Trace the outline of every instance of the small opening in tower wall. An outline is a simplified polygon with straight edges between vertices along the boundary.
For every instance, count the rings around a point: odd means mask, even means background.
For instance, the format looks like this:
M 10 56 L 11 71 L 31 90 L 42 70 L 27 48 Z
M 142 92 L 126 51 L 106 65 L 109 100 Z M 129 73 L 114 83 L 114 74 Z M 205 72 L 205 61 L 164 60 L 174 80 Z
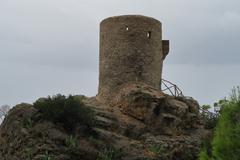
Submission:
M 147 38 L 150 39 L 151 37 L 151 31 L 148 31 L 147 34 Z
M 129 29 L 128 25 L 127 27 L 126 25 L 126 31 L 130 30 Z

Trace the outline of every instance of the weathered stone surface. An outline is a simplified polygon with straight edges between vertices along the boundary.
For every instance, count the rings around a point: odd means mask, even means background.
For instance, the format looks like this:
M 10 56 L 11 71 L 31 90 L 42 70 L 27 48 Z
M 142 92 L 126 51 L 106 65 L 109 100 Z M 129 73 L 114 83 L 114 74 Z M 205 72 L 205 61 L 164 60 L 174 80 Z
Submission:
M 186 110 L 189 106 L 182 98 L 181 101 L 176 98 L 166 95 L 160 94 L 150 87 L 146 86 L 141 86 L 145 89 L 139 90 L 132 90 L 133 88 L 138 89 L 136 86 L 130 89 L 129 87 L 124 89 L 124 93 L 119 99 L 118 105 L 113 105 L 109 106 L 100 102 L 94 98 L 85 98 L 83 102 L 95 111 L 97 118 L 98 126 L 94 129 L 98 136 L 94 139 L 92 135 L 82 136 L 81 127 L 75 131 L 74 136 L 77 137 L 76 142 L 78 145 L 77 150 L 71 151 L 66 144 L 66 140 L 72 135 L 66 131 L 60 126 L 47 121 L 41 120 L 38 112 L 30 104 L 21 104 L 11 110 L 1 126 L 0 131 L 0 160 L 13 160 L 28 159 L 29 155 L 34 160 L 40 160 L 45 156 L 47 151 L 52 158 L 59 160 L 68 160 L 73 159 L 73 153 L 77 153 L 78 160 L 95 160 L 99 152 L 103 152 L 103 148 L 111 146 L 122 155 L 120 160 L 139 160 L 148 158 L 154 160 L 175 160 L 177 156 L 179 160 L 196 160 L 199 151 L 201 140 L 207 132 L 197 122 L 199 121 L 193 121 L 192 117 L 198 118 L 197 114 Z M 136 114 L 131 108 L 136 105 L 140 105 L 139 109 Z M 196 126 L 192 127 L 193 122 Z M 188 124 L 189 128 L 185 129 Z M 187 131 L 191 128 L 191 132 Z
M 136 15 L 128 15 L 124 16 L 120 16 L 112 17 L 106 19 L 101 22 L 100 27 L 100 46 L 99 85 L 99 89 L 98 98 L 104 101 L 109 101 L 114 93 L 123 85 L 130 82 L 143 82 L 155 88 L 160 88 L 161 80 L 162 68 L 162 64 L 164 59 L 168 53 L 169 49 L 169 41 L 162 41 L 162 24 L 157 20 L 149 17 Z
M 20 104 L 13 108 L 5 119 L 0 128 L 0 160 L 39 160 L 46 159 L 46 155 L 49 154 L 50 157 L 59 160 L 71 160 L 74 158 L 69 147 L 66 143 L 66 141 L 71 135 L 67 132 L 60 126 L 52 123 L 48 121 L 40 120 L 35 121 L 34 118 L 36 118 L 38 113 L 36 111 L 31 105 L 27 104 Z M 94 160 L 92 159 L 96 158 L 97 151 L 90 142 L 83 138 L 80 138 L 81 134 L 76 135 L 80 137 L 76 139 L 76 144 L 83 144 L 79 145 L 77 153 L 79 154 L 79 159 Z
M 155 89 L 149 85 L 136 83 L 137 84 L 130 84 L 126 85 L 119 91 L 117 96 L 113 99 L 114 103 L 112 103 L 112 107 L 115 108 L 117 107 L 122 113 L 135 119 L 140 121 L 147 126 L 148 129 L 159 134 L 177 135 L 185 132 L 184 130 L 195 128 L 198 128 L 200 124 L 199 117 L 199 111 L 195 109 L 199 107 L 198 103 L 189 103 L 195 101 L 191 100 L 188 100 L 182 97 L 182 98 L 179 97 L 177 98 L 164 94 L 160 91 Z

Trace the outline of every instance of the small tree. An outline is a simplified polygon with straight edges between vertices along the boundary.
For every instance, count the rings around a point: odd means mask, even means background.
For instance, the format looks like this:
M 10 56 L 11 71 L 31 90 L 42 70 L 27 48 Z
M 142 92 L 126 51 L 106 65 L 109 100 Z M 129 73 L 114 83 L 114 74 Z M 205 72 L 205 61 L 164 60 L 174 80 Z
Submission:
M 213 145 L 213 156 L 220 160 L 239 160 L 240 154 L 240 88 L 238 87 L 234 87 L 231 94 L 230 95 L 229 102 L 224 105 L 222 111 L 221 109 L 221 113 L 219 121 L 217 125 L 212 145 Z
M 240 103 L 240 87 L 238 86 L 233 88 L 231 93 L 230 96 L 230 101 L 234 103 Z
M 231 94 L 230 95 L 229 99 L 220 100 L 218 103 L 214 104 L 214 106 L 220 106 L 219 114 L 219 118 L 217 124 L 215 128 L 214 135 L 212 142 L 210 140 L 207 146 L 205 143 L 203 150 L 200 154 L 200 160 L 239 160 L 240 154 L 240 88 L 238 87 L 234 87 Z
M 212 107 L 209 105 L 205 105 L 207 104 L 203 105 L 202 104 L 202 109 L 207 111 L 208 110 Z

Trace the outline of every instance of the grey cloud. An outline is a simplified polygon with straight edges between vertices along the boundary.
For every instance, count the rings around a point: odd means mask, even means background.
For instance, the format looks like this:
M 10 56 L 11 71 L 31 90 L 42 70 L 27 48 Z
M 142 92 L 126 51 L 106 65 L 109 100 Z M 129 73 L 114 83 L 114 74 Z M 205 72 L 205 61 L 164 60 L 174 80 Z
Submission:
M 207 103 L 220 97 L 226 93 L 227 88 L 229 89 L 239 81 L 240 77 L 235 75 L 230 69 L 236 71 L 233 66 L 238 66 L 240 59 L 239 49 L 240 25 L 240 1 L 236 0 L 199 0 L 195 1 L 189 0 L 171 0 L 167 1 L 163 0 L 123 0 L 119 1 L 107 0 L 51 0 L 53 1 L 45 0 L 11 0 L 7 1 L 0 1 L 0 80 L 0 104 L 10 103 L 11 104 L 23 101 L 32 101 L 37 97 L 61 92 L 66 94 L 73 93 L 81 93 L 89 95 L 95 95 L 97 91 L 98 69 L 99 24 L 102 19 L 111 16 L 126 14 L 140 14 L 153 17 L 160 20 L 163 24 L 163 35 L 164 39 L 169 39 L 171 44 L 171 50 L 165 62 L 166 69 L 164 71 L 165 77 L 180 84 L 186 90 L 187 94 L 195 96 L 203 103 Z M 218 97 L 206 98 L 202 85 L 210 89 L 213 82 L 216 88 L 223 88 L 216 93 L 215 91 L 208 91 L 208 97 L 215 94 Z M 216 79 L 213 77 L 219 68 L 226 77 L 234 77 L 235 81 L 230 81 L 218 75 L 218 83 L 214 83 Z M 201 83 L 206 80 L 201 77 L 207 77 L 212 80 L 203 84 Z M 182 68 L 184 72 L 179 76 L 179 68 Z M 43 75 L 49 78 L 42 79 Z M 200 71 L 200 76 L 195 74 Z
M 111 1 L 107 0 L 103 1 L 63 1 L 54 3 L 47 1 L 39 1 L 33 2 L 26 0 L 20 3 L 16 1 L 7 3 L 1 12 L 7 13 L 8 16 L 1 18 L 1 24 L 2 28 L 1 37 L 1 50 L 8 50 L 12 51 L 9 56 L 27 56 L 26 60 L 30 63 L 38 57 L 38 61 L 47 58 L 51 65 L 59 65 L 61 60 L 55 60 L 58 54 L 65 58 L 70 54 L 79 56 L 73 56 L 72 60 L 81 57 L 79 65 L 81 67 L 81 59 L 92 60 L 88 67 L 91 68 L 98 53 L 98 33 L 99 21 L 104 17 L 120 14 L 143 14 L 155 17 L 163 22 L 164 32 L 164 38 L 170 39 L 172 51 L 175 56 L 168 61 L 172 64 L 181 64 L 189 63 L 196 64 L 209 64 L 214 63 L 219 64 L 230 63 L 238 63 L 240 56 L 237 52 L 240 34 L 239 30 L 240 20 L 239 10 L 236 6 L 240 3 L 236 1 L 227 4 L 223 1 L 196 1 L 194 2 L 185 0 L 180 2 L 176 0 L 166 2 L 162 1 L 121 1 Z M 75 63 L 70 60 L 66 62 L 70 64 Z M 18 53 L 11 50 L 13 48 L 17 49 Z M 47 63 L 42 60 L 43 66 Z M 7 10 L 8 7 L 15 10 Z M 17 46 L 13 46 L 15 41 Z
M 234 65 L 207 65 L 203 66 L 186 64 L 180 65 L 168 65 L 167 63 L 164 67 L 164 72 L 163 77 L 170 79 L 174 83 L 178 85 L 183 92 L 184 95 L 193 97 L 199 100 L 199 104 L 209 104 L 213 105 L 213 103 L 228 96 L 233 86 L 239 85 L 240 78 L 238 74 L 240 68 L 240 64 Z

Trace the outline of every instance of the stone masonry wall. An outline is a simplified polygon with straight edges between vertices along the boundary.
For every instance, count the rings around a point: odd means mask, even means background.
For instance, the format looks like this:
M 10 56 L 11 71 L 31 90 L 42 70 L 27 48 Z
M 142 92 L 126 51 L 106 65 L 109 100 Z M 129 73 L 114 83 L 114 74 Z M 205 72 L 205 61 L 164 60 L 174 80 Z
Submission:
M 122 85 L 128 83 L 143 82 L 155 88 L 159 88 L 161 80 L 162 68 L 163 59 L 164 59 L 168 52 L 169 41 L 162 41 L 162 31 L 161 22 L 155 19 L 149 17 L 133 15 L 129 15 L 127 16 L 121 16 L 111 17 L 106 19 L 101 22 L 100 27 L 100 52 L 99 81 L 99 85 L 98 98 L 106 101 L 111 98 L 112 95 L 117 92 Z

